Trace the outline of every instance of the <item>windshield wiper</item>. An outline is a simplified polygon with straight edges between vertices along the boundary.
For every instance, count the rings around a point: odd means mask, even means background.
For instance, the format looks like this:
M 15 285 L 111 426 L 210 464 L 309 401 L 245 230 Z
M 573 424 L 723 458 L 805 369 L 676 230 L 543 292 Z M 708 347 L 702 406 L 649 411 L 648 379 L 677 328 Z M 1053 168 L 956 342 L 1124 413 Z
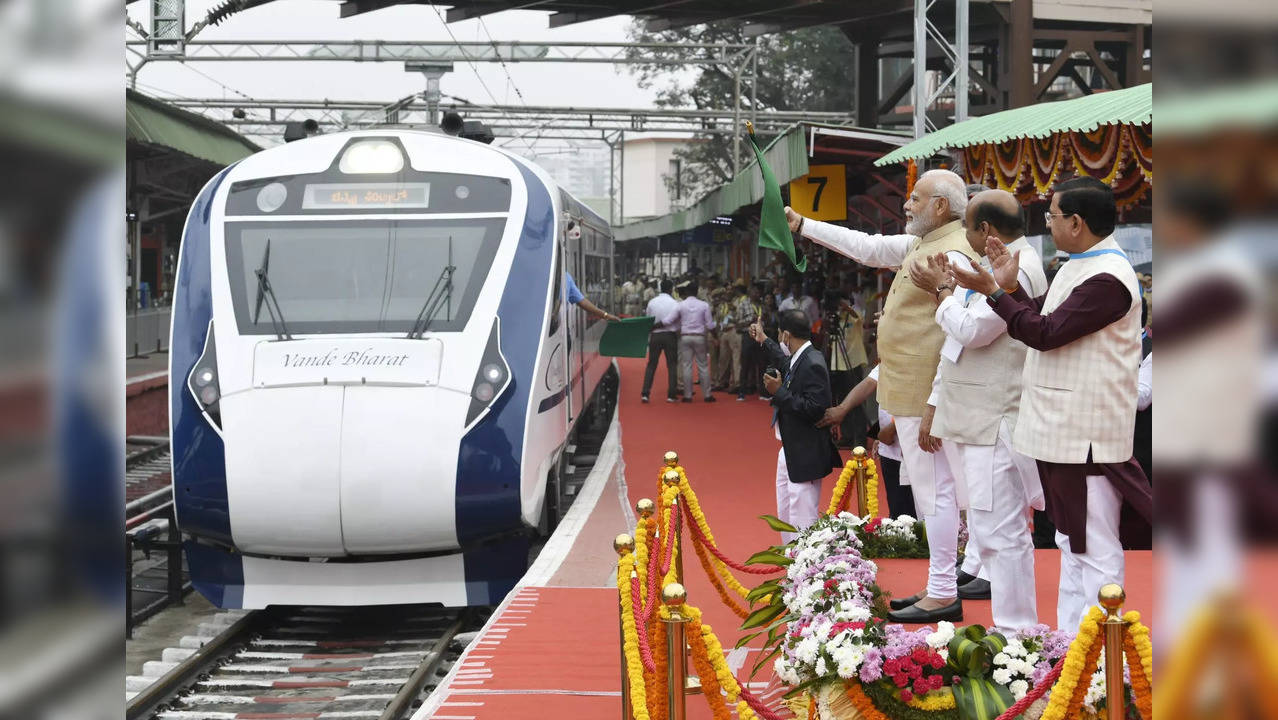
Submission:
M 262 263 L 255 271 L 258 282 L 258 292 L 256 297 L 253 323 L 257 324 L 264 299 L 268 300 L 266 307 L 278 340 L 293 340 L 285 324 L 281 308 L 268 278 L 271 241 L 268 237 L 265 246 Z
M 452 236 L 449 241 L 448 263 L 441 271 L 430 293 L 425 300 L 411 328 L 406 337 L 420 339 L 431 323 L 440 308 L 445 306 L 449 308 L 446 318 L 451 316 L 451 303 L 453 287 L 453 278 L 456 268 L 452 263 Z

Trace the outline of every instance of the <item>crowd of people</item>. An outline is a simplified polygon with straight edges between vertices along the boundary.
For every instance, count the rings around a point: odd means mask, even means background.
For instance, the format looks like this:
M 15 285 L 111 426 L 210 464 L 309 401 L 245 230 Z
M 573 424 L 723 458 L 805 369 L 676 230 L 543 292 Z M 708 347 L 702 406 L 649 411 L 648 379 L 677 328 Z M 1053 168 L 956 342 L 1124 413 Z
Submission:
M 1112 191 L 1096 179 L 1078 178 L 1055 187 L 1045 220 L 1057 248 L 1069 256 L 1045 263 L 1025 237 L 1025 212 L 1012 194 L 967 186 L 952 171 L 934 170 L 920 176 L 905 204 L 905 235 L 872 235 L 805 218 L 786 208 L 791 230 L 816 245 L 807 275 L 778 273 L 729 283 L 694 271 L 681 278 L 634 278 L 620 288 L 623 313 L 655 317 L 641 399 L 649 403 L 657 368 L 666 362 L 666 401 L 691 403 L 698 383 L 705 403 L 719 390 L 771 402 L 779 449 L 776 474 L 778 517 L 801 529 L 817 518 L 821 481 L 841 463 L 834 443 L 874 443 L 892 515 L 918 515 L 926 524 L 931 556 L 927 586 L 914 596 L 893 600 L 891 620 L 914 623 L 961 619 L 963 598 L 991 598 L 995 626 L 1013 631 L 1038 623 L 1034 569 L 1034 538 L 1049 528 L 1062 554 L 1056 626 L 1075 627 L 1100 585 L 1124 580 L 1123 548 L 1147 543 L 1152 503 L 1147 458 L 1149 408 L 1152 402 L 1149 277 L 1136 272 L 1112 236 L 1117 216 Z M 965 515 L 969 537 L 958 567 L 960 518 Z M 872 396 L 878 412 L 864 413 Z

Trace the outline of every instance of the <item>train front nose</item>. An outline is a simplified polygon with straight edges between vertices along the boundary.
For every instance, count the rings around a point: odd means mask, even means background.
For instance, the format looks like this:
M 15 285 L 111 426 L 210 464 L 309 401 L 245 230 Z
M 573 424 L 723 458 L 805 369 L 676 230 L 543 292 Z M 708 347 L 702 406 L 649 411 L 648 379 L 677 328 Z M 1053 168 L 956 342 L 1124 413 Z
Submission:
M 461 434 L 459 418 L 463 418 L 470 401 L 469 395 L 442 388 L 350 387 L 346 389 L 341 446 L 341 474 L 340 503 L 344 549 L 351 554 L 414 552 L 456 548 L 455 499 L 458 448 Z
M 467 395 L 437 387 L 330 386 L 260 390 L 226 398 L 227 468 L 229 501 L 234 541 L 244 552 L 298 556 L 328 556 L 423 552 L 456 548 L 455 485 L 460 427 L 443 419 L 461 417 L 470 400 Z

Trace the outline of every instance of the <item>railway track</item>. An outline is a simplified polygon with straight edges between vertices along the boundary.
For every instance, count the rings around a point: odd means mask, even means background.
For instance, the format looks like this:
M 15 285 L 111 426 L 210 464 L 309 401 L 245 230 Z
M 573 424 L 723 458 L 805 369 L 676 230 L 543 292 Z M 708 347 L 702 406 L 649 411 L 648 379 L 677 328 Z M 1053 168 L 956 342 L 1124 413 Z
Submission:
M 134 625 L 150 617 L 171 604 L 179 602 L 190 589 L 190 584 L 185 575 L 179 537 L 175 526 L 171 482 L 171 453 L 167 438 L 133 436 L 126 440 L 125 504 L 126 604 L 126 630 L 130 635 Z
M 224 613 L 206 630 L 215 634 L 182 638 L 180 647 L 166 649 L 160 668 L 166 671 L 160 678 L 127 678 L 127 687 L 135 688 L 126 706 L 126 720 L 235 720 L 239 718 L 366 718 L 373 720 L 401 720 L 409 716 L 459 657 L 468 638 L 464 633 L 481 627 L 489 611 L 482 609 L 451 609 L 416 605 L 345 608 L 274 608 L 262 611 Z

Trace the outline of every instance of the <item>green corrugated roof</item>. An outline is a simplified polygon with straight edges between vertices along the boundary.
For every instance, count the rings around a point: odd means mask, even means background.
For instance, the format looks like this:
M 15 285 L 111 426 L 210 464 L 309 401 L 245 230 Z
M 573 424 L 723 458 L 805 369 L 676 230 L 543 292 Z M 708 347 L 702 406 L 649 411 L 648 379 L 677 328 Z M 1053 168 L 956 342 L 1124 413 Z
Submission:
M 878 166 L 930 157 L 943 149 L 1002 142 L 1014 138 L 1040 138 L 1067 131 L 1090 131 L 1107 124 L 1149 124 L 1152 119 L 1153 102 L 1152 85 L 1148 83 L 1126 89 L 1097 93 L 1075 99 L 1027 106 L 975 118 L 940 129 L 894 151 L 874 162 Z
M 1156 105 L 1159 120 L 1157 131 L 1159 137 L 1182 136 L 1233 128 L 1263 129 L 1278 125 L 1278 81 L 1265 80 L 1203 91 L 1183 90 L 1177 92 L 1162 91 Z
M 229 128 L 206 117 L 180 109 L 132 90 L 128 90 L 126 98 L 126 136 L 128 140 L 164 146 L 196 158 L 227 166 L 262 149 Z
M 719 216 L 730 214 L 740 208 L 761 200 L 763 193 L 763 184 L 756 162 L 751 162 L 739 171 L 734 179 L 707 194 L 687 209 L 651 219 L 638 221 L 613 227 L 614 239 L 619 241 L 658 236 L 695 228 Z M 803 125 L 797 124 L 789 128 L 766 147 L 763 154 L 780 184 L 808 173 L 807 147 Z

